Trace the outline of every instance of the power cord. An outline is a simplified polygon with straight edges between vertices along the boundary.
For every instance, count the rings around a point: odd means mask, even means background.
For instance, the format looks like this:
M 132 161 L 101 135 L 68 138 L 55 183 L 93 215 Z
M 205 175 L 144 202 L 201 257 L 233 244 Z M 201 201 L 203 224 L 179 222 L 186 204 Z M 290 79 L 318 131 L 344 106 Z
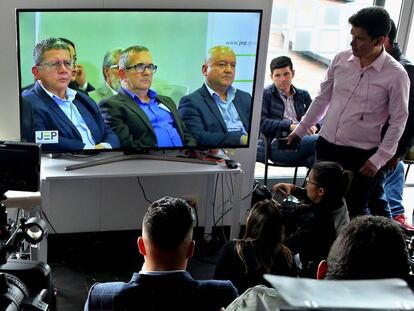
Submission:
M 137 180 L 140 188 L 142 192 L 144 198 L 148 203 L 152 204 L 153 202 L 147 198 L 146 193 L 141 183 L 139 176 L 137 176 Z

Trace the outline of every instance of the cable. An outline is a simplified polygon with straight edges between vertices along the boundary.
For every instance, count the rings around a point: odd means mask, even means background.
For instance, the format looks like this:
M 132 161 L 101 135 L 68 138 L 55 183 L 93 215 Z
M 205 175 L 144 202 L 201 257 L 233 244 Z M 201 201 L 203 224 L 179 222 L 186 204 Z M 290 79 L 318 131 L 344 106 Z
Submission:
M 144 198 L 148 203 L 152 204 L 153 202 L 148 199 L 146 195 L 145 191 L 140 181 L 139 175 L 138 177 L 137 175 L 137 180 L 141 190 Z
M 57 232 L 52 224 L 49 220 L 47 216 L 43 210 L 41 210 L 41 215 L 43 215 L 43 216 L 46 220 L 48 224 L 51 228 L 56 235 L 57 233 Z

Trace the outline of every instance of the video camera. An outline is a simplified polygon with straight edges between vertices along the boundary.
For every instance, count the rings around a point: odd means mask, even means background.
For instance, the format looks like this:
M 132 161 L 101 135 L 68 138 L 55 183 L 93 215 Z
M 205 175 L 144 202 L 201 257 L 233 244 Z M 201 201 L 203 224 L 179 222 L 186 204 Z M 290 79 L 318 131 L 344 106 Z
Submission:
M 40 217 L 33 217 L 28 219 L 21 217 L 17 224 L 7 217 L 6 204 L 7 200 L 5 193 L 10 190 L 25 191 L 38 191 L 40 182 L 40 145 L 31 143 L 9 142 L 0 141 L 0 262 L 0 310 L 12 311 L 17 310 L 50 310 L 49 305 L 53 300 L 51 268 L 45 263 L 28 260 L 17 259 L 19 251 L 24 241 L 30 244 L 36 244 L 40 242 L 47 230 L 46 224 Z M 9 258 L 10 255 L 16 257 L 15 259 Z

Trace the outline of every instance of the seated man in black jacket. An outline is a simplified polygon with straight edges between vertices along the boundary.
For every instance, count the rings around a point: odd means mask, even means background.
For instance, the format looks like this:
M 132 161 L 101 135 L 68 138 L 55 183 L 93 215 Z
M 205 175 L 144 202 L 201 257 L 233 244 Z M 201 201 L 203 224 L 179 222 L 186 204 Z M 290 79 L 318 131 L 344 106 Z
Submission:
M 292 80 L 295 74 L 292 62 L 290 58 L 286 56 L 281 56 L 272 60 L 270 65 L 272 84 L 264 89 L 261 115 L 260 132 L 263 133 L 271 144 L 271 154 L 269 154 L 270 160 L 294 166 L 302 166 L 311 167 L 315 159 L 315 143 L 318 136 L 314 135 L 317 130 L 317 126 L 312 127 L 307 135 L 302 139 L 295 152 L 283 150 L 279 147 L 276 138 L 281 137 L 285 137 L 292 131 L 293 131 L 305 113 L 312 101 L 309 93 L 305 90 L 295 88 L 292 84 Z M 264 143 L 262 138 L 258 140 L 257 161 L 264 162 Z

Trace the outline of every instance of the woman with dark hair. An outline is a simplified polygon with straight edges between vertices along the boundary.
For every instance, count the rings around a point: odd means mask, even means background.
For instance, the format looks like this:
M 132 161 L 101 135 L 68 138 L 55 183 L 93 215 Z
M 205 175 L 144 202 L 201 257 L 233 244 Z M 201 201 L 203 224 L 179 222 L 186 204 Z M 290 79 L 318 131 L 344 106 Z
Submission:
M 344 170 L 337 162 L 321 161 L 315 163 L 305 181 L 305 188 L 301 188 L 291 184 L 282 183 L 274 185 L 272 190 L 281 192 L 286 196 L 292 195 L 301 201 L 297 204 L 283 202 L 281 206 L 281 210 L 285 227 L 285 238 L 284 242 L 296 256 L 295 261 L 300 269 L 300 275 L 302 276 L 315 278 L 317 266 L 319 262 L 327 257 L 330 248 L 339 233 L 349 222 L 349 216 L 344 196 L 349 187 L 352 177 L 352 172 Z
M 222 248 L 218 256 L 217 261 L 214 278 L 224 280 L 231 280 L 240 293 L 251 287 L 261 284 L 269 285 L 263 278 L 263 274 L 267 273 L 280 275 L 295 276 L 297 275 L 291 252 L 282 242 L 283 236 L 282 216 L 278 208 L 275 203 L 269 200 L 265 200 L 257 203 L 253 206 L 247 219 L 245 232 L 242 239 L 229 241 Z

